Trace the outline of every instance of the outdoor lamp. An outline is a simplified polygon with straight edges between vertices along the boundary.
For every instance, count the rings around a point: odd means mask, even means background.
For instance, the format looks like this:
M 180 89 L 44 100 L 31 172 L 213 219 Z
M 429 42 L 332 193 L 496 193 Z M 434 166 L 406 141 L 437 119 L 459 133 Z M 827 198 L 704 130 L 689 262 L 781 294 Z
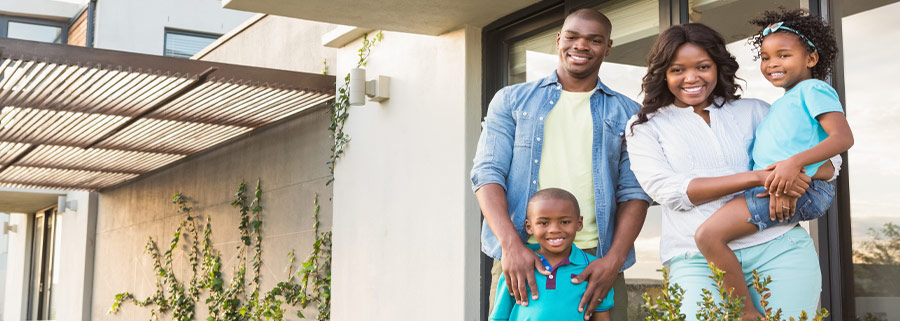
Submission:
M 368 96 L 370 101 L 380 102 L 389 99 L 389 91 L 390 77 L 379 75 L 377 79 L 366 81 L 366 73 L 365 69 L 359 68 L 350 69 L 350 81 L 348 91 L 350 106 L 361 106 L 365 104 L 365 96 Z
M 2 233 L 4 234 L 8 234 L 11 232 L 17 232 L 17 225 L 13 225 L 8 222 L 4 222 L 3 224 L 3 228 Z

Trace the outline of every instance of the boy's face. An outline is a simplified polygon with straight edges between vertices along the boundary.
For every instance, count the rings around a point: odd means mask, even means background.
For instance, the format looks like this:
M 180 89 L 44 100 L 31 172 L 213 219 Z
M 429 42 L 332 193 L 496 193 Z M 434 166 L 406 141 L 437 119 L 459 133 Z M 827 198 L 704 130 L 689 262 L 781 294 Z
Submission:
M 533 201 L 529 208 L 528 218 L 525 223 L 526 230 L 529 234 L 533 235 L 543 250 L 551 254 L 565 254 L 570 248 L 574 241 L 576 232 L 581 230 L 583 226 L 581 216 L 576 215 L 574 206 L 570 201 L 557 199 L 544 199 Z

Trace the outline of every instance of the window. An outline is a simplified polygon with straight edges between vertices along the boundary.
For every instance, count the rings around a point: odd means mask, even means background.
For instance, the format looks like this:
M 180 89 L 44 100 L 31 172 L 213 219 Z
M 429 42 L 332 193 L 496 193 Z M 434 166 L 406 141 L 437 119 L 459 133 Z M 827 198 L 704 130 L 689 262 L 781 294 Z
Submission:
M 900 64 L 894 56 L 898 49 L 896 42 L 884 40 L 900 38 L 900 22 L 896 18 L 900 13 L 900 1 L 843 1 L 843 17 L 838 17 L 843 31 L 844 80 L 847 117 L 854 134 L 855 144 L 849 151 L 849 197 L 852 245 L 855 314 L 858 320 L 897 320 L 900 315 L 900 226 L 900 203 L 896 202 L 897 191 L 891 183 L 900 180 L 900 167 L 893 160 L 900 156 L 900 133 L 894 125 L 900 120 L 900 98 L 894 93 L 896 81 L 893 76 L 900 72 Z
M 209 34 L 172 30 L 167 29 L 165 35 L 164 56 L 183 58 L 189 58 L 219 38 L 220 35 Z
M 43 20 L 30 18 L 16 17 L 0 15 L 0 37 L 52 43 L 64 43 L 67 35 L 67 23 L 48 20 Z

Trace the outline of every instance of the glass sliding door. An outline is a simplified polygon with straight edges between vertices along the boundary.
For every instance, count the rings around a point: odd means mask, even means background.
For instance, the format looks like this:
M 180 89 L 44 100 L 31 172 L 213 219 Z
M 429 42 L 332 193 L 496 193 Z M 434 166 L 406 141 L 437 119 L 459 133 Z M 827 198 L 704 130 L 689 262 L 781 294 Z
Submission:
M 900 321 L 900 205 L 897 201 L 898 191 L 894 183 L 900 181 L 900 144 L 900 132 L 896 125 L 900 120 L 900 98 L 894 92 L 898 83 L 895 76 L 900 74 L 900 61 L 896 58 L 900 50 L 900 19 L 900 1 L 842 1 L 842 15 L 844 75 L 847 117 L 854 134 L 855 144 L 848 153 L 851 219 L 855 309 L 858 320 L 877 321 Z
M 60 243 L 61 231 L 58 226 L 61 221 L 61 215 L 57 214 L 56 209 L 52 208 L 35 214 L 32 235 L 31 268 L 30 272 L 27 320 L 55 320 L 55 305 L 52 299 L 54 290 L 58 282 L 58 268 L 59 256 L 54 247 Z

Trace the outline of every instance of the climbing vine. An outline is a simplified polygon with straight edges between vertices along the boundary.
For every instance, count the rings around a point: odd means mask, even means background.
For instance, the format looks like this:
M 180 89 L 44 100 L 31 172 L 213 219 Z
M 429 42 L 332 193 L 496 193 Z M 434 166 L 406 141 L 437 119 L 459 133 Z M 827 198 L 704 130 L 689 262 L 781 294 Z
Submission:
M 330 172 L 330 177 L 326 184 L 327 185 L 331 184 L 334 179 L 334 171 L 337 160 L 342 156 L 346 144 L 350 142 L 350 137 L 344 131 L 344 125 L 349 115 L 349 90 L 350 76 L 349 73 L 344 77 L 344 82 L 340 88 L 331 109 L 331 123 L 330 127 L 332 143 L 330 160 L 326 161 Z M 367 34 L 363 36 L 363 46 L 357 51 L 358 59 L 356 68 L 366 67 L 369 56 L 374 46 L 383 39 L 383 35 L 380 31 L 370 40 Z
M 252 201 L 246 196 L 247 186 L 242 181 L 231 205 L 240 212 L 240 222 L 238 227 L 240 238 L 237 248 L 237 262 L 233 268 L 232 278 L 227 284 L 223 279 L 221 254 L 211 246 L 211 219 L 207 217 L 201 233 L 198 223 L 201 217 L 192 215 L 185 196 L 177 192 L 173 197 L 173 202 L 184 217 L 176 229 L 167 249 L 162 255 L 155 240 L 149 238 L 144 249 L 153 261 L 157 288 L 154 294 L 144 299 L 138 299 L 130 292 L 117 293 L 109 313 L 113 314 L 119 311 L 123 304 L 130 302 L 141 307 L 151 307 L 151 320 L 159 320 L 161 315 L 171 312 L 173 319 L 181 321 L 193 320 L 197 302 L 204 291 L 209 293 L 206 303 L 209 321 L 222 320 L 284 320 L 285 305 L 302 308 L 317 302 L 318 320 L 330 320 L 330 296 L 331 232 L 319 232 L 319 207 L 317 194 L 313 201 L 314 207 L 313 213 L 315 240 L 312 251 L 300 270 L 293 271 L 294 253 L 289 253 L 288 279 L 267 292 L 260 292 L 262 257 L 262 189 L 258 181 Z M 188 255 L 191 268 L 191 277 L 188 282 L 180 281 L 176 276 L 172 267 L 173 253 L 180 243 L 186 239 L 188 243 Z M 298 310 L 296 315 L 303 317 L 302 312 Z M 296 281 L 295 275 L 300 277 L 300 282 Z
M 179 213 L 184 216 L 176 230 L 167 250 L 161 254 L 155 240 L 149 237 L 144 250 L 153 259 L 156 278 L 156 290 L 153 295 L 143 299 L 136 298 L 132 292 L 117 293 L 108 314 L 116 314 L 128 302 L 140 307 L 151 307 L 151 320 L 159 320 L 160 316 L 171 311 L 173 319 L 181 321 L 193 320 L 196 305 L 203 293 L 208 292 L 206 302 L 208 313 L 207 321 L 258 320 L 284 320 L 286 306 L 298 307 L 297 316 L 303 318 L 302 310 L 315 303 L 318 321 L 330 320 L 331 288 L 332 231 L 320 232 L 318 193 L 313 200 L 313 229 L 315 237 L 312 251 L 298 269 L 294 270 L 295 255 L 293 251 L 289 252 L 288 278 L 268 291 L 262 293 L 260 288 L 262 260 L 262 190 L 258 181 L 252 201 L 247 196 L 247 187 L 244 181 L 240 184 L 231 205 L 239 211 L 240 217 L 238 228 L 240 239 L 237 248 L 237 263 L 232 268 L 232 279 L 226 283 L 223 275 L 221 253 L 212 247 L 211 236 L 211 218 L 207 217 L 201 229 L 199 216 L 193 216 L 186 197 L 177 192 L 172 199 Z M 332 142 L 330 158 L 327 162 L 330 174 L 326 186 L 333 182 L 335 166 L 350 138 L 344 131 L 344 125 L 349 115 L 349 73 L 340 88 L 330 111 L 331 115 L 330 135 Z M 178 280 L 172 267 L 173 252 L 183 238 L 187 238 L 192 278 L 186 283 Z M 363 46 L 357 52 L 359 59 L 355 68 L 365 67 L 373 47 L 384 38 L 380 30 L 373 38 L 363 35 Z M 322 64 L 322 73 L 327 75 L 328 67 L 324 58 Z

